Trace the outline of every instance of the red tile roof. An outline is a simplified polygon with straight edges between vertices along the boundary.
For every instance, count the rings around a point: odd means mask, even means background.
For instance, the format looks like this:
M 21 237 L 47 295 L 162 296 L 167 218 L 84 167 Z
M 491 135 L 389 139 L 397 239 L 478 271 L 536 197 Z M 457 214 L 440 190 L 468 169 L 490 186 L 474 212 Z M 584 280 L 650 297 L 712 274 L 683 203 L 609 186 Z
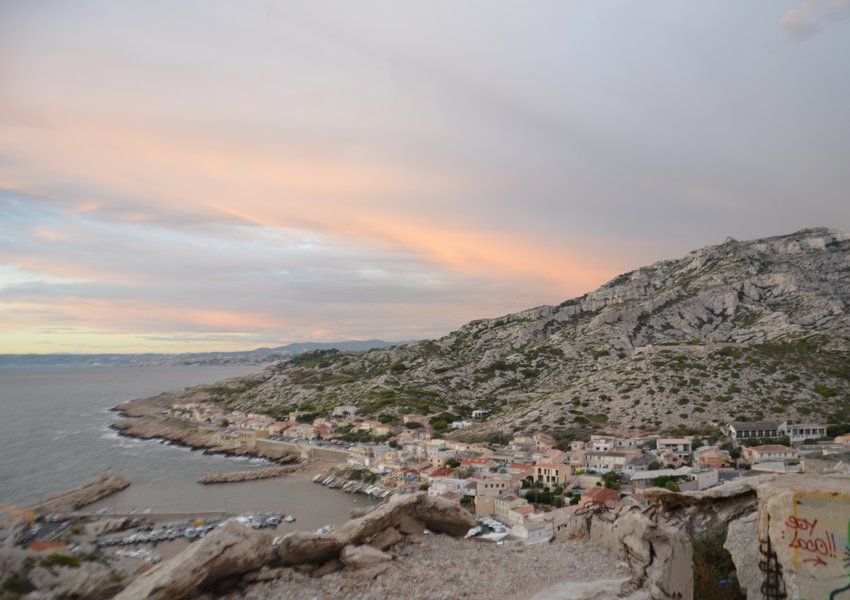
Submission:
M 591 502 L 595 504 L 604 504 L 610 501 L 615 501 L 619 500 L 619 493 L 615 490 L 609 488 L 597 487 L 592 487 L 584 491 L 581 496 L 581 503 L 584 504 L 588 502 Z
M 59 550 L 67 548 L 67 544 L 58 542 L 39 540 L 37 540 L 30 543 L 27 547 L 27 549 L 37 552 L 43 552 Z

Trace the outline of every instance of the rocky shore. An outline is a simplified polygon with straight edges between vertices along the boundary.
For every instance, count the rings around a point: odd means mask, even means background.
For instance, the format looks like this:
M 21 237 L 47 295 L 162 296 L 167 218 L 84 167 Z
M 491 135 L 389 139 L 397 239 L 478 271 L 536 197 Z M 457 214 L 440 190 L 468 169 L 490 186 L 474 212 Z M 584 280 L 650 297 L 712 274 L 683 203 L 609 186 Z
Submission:
M 118 410 L 126 418 L 111 425 L 120 435 L 141 439 L 160 439 L 209 454 L 221 454 L 233 456 L 244 456 L 262 458 L 283 465 L 290 465 L 299 461 L 299 454 L 283 449 L 258 449 L 221 440 L 217 431 L 204 429 L 170 418 L 148 414 L 137 416 Z
M 313 482 L 329 488 L 352 494 L 363 494 L 372 496 L 379 499 L 385 499 L 391 496 L 395 492 L 379 485 L 353 479 L 348 479 L 343 476 L 339 475 L 337 469 L 332 469 L 329 471 L 319 472 L 311 478 Z
M 91 504 L 101 499 L 124 489 L 131 483 L 119 475 L 105 475 L 95 481 L 53 497 L 30 507 L 37 514 L 44 514 L 70 512 Z
M 211 484 L 230 483 L 263 479 L 281 476 L 292 472 L 298 469 L 300 465 L 288 465 L 279 467 L 268 467 L 252 470 L 221 473 L 208 475 L 199 479 L 197 483 L 204 484 Z

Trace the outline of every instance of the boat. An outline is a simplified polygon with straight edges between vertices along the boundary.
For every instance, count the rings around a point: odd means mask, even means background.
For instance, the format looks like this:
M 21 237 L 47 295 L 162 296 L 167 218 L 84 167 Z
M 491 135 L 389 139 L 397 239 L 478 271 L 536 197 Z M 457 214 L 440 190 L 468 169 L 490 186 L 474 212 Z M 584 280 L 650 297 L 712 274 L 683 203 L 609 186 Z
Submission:
M 290 515 L 286 515 L 283 520 L 288 523 L 292 523 L 296 521 L 296 519 L 293 515 L 289 514 Z

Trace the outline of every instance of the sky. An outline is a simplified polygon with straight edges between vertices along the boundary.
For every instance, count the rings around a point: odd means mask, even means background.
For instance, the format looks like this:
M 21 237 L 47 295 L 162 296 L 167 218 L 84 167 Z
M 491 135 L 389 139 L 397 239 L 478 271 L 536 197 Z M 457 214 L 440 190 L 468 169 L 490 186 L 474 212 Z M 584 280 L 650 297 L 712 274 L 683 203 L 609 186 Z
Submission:
M 187 351 L 246 349 L 295 341 L 361 339 L 409 340 L 442 335 L 473 319 L 559 302 L 592 290 L 617 274 L 712 243 L 782 234 L 813 226 L 850 229 L 850 0 L 673 1 L 416 1 L 94 0 L 0 1 L 0 353 Z

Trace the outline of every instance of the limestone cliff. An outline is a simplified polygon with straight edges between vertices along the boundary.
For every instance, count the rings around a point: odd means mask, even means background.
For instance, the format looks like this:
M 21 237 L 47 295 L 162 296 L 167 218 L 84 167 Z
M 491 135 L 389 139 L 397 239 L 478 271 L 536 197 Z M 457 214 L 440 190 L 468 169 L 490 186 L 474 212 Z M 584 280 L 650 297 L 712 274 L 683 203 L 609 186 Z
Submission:
M 279 416 L 295 408 L 322 413 L 343 402 L 359 405 L 366 414 L 391 419 L 400 413 L 452 411 L 458 415 L 477 407 L 491 410 L 491 418 L 463 435 L 479 436 L 522 429 L 653 430 L 682 425 L 698 427 L 729 418 L 811 417 L 850 422 L 850 235 L 826 229 L 809 229 L 788 235 L 745 242 L 731 240 L 620 275 L 597 290 L 554 306 L 542 306 L 497 318 L 473 321 L 443 338 L 355 354 L 332 351 L 302 354 L 271 366 L 260 373 L 190 390 L 192 398 L 211 398 L 230 407 L 265 411 Z

